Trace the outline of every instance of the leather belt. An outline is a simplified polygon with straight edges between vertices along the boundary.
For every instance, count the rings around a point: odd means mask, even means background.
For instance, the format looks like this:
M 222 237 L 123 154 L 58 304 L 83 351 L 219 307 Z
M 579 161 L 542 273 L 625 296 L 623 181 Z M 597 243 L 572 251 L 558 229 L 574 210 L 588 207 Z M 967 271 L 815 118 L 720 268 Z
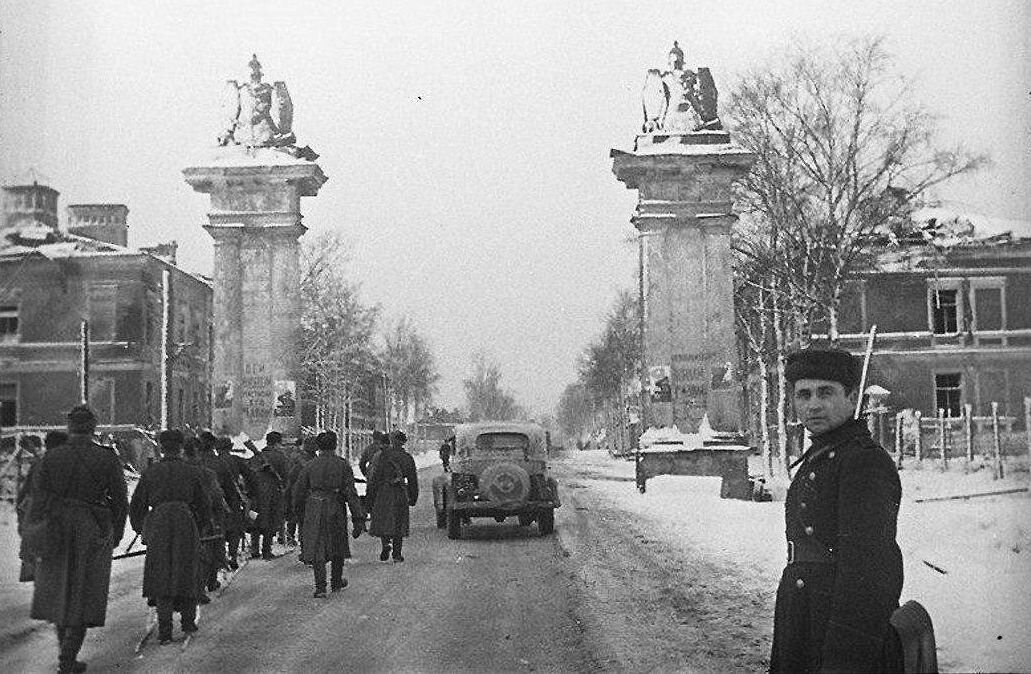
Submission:
M 787 564 L 806 563 L 831 564 L 836 562 L 834 552 L 818 541 L 811 539 L 803 539 L 798 541 L 787 541 Z

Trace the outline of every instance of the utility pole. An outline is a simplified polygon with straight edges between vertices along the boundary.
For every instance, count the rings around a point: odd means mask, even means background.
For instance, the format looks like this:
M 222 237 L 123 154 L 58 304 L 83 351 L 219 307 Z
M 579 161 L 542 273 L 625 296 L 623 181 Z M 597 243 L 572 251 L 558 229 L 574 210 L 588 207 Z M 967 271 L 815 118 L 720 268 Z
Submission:
M 163 431 L 169 427 L 169 399 L 170 395 L 169 384 L 169 345 L 171 316 L 170 303 L 170 273 L 166 268 L 162 273 L 162 313 L 161 336 L 160 381 L 161 396 L 160 419 L 160 427 Z
M 79 380 L 80 387 L 79 396 L 81 404 L 86 405 L 89 403 L 89 392 L 90 340 L 89 323 L 88 319 L 82 319 L 80 327 L 80 375 Z

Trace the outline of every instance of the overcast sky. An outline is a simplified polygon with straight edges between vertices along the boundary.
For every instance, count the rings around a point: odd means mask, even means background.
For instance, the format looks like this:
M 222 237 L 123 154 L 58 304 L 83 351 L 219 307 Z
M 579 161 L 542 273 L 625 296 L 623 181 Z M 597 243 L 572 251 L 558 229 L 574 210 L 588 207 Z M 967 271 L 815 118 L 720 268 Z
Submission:
M 720 91 L 729 91 L 738 73 L 760 65 L 792 40 L 833 40 L 861 34 L 884 34 L 902 72 L 917 78 L 916 97 L 940 116 L 945 138 L 991 154 L 995 165 L 974 178 L 953 183 L 940 195 L 969 210 L 995 217 L 1031 220 L 1031 14 L 1025 0 L 968 2 L 944 1 L 766 0 L 762 2 L 406 2 L 164 2 L 4 0 L 0 6 L 0 177 L 7 181 L 32 167 L 61 193 L 61 203 L 116 202 L 129 205 L 131 246 L 177 239 L 183 266 L 210 274 L 212 246 L 202 228 L 209 199 L 186 186 L 180 171 L 200 158 L 218 133 L 220 92 L 225 79 L 246 80 L 249 55 L 257 52 L 268 80 L 286 80 L 295 106 L 294 128 L 300 143 L 313 147 L 329 180 L 317 197 L 303 200 L 304 221 L 313 232 L 340 229 L 353 249 L 349 274 L 361 283 L 365 300 L 382 304 L 388 319 L 408 314 L 433 344 L 442 376 L 439 402 L 456 406 L 473 350 L 484 349 L 502 364 L 506 384 L 531 408 L 550 411 L 563 387 L 575 378 L 576 356 L 597 334 L 618 289 L 635 284 L 636 248 L 627 242 L 636 197 L 612 176 L 609 148 L 629 149 L 640 124 L 640 93 L 646 68 L 663 66 L 673 39 L 679 39 L 689 66 L 709 65 Z

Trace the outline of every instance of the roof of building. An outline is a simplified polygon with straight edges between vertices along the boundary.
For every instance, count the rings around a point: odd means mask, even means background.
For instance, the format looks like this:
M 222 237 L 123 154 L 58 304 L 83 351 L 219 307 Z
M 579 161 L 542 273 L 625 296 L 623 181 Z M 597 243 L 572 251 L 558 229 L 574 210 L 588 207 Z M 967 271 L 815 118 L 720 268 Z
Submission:
M 188 275 L 210 286 L 212 282 L 211 278 L 186 270 L 151 252 L 110 243 L 52 228 L 37 222 L 32 222 L 10 228 L 0 232 L 0 261 L 7 259 L 19 259 L 37 254 L 50 260 L 74 258 L 130 256 L 148 255 L 161 263 Z

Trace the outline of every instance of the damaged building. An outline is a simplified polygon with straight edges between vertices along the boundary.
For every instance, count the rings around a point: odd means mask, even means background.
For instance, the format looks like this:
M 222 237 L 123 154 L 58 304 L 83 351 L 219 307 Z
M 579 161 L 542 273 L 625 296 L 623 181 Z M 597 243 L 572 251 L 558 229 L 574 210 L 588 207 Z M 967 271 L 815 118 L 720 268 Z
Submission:
M 102 424 L 130 424 L 155 428 L 161 419 L 163 373 L 167 378 L 168 425 L 202 427 L 210 424 L 210 388 L 212 292 L 210 280 L 183 270 L 176 264 L 174 243 L 143 250 L 128 247 L 128 208 L 120 204 L 80 204 L 67 206 L 67 224 L 63 230 L 58 224 L 58 191 L 36 183 L 3 187 L 3 219 L 0 225 L 0 427 L 64 425 L 66 412 L 80 399 L 81 325 L 85 318 L 89 325 L 89 401 Z M 169 309 L 166 323 L 164 307 L 167 296 Z M 167 324 L 167 340 L 161 332 Z
M 933 417 L 942 409 L 946 416 L 959 417 L 970 404 L 975 420 L 991 416 L 991 403 L 996 401 L 1004 426 L 1023 427 L 1023 397 L 1031 391 L 1031 238 L 1016 235 L 1017 228 L 986 227 L 942 209 L 927 209 L 916 215 L 914 228 L 897 236 L 886 237 L 871 248 L 869 262 L 854 277 L 843 298 L 840 314 L 841 345 L 861 354 L 871 326 L 878 327 L 870 380 L 889 390 L 884 402 L 892 409 L 912 408 Z

